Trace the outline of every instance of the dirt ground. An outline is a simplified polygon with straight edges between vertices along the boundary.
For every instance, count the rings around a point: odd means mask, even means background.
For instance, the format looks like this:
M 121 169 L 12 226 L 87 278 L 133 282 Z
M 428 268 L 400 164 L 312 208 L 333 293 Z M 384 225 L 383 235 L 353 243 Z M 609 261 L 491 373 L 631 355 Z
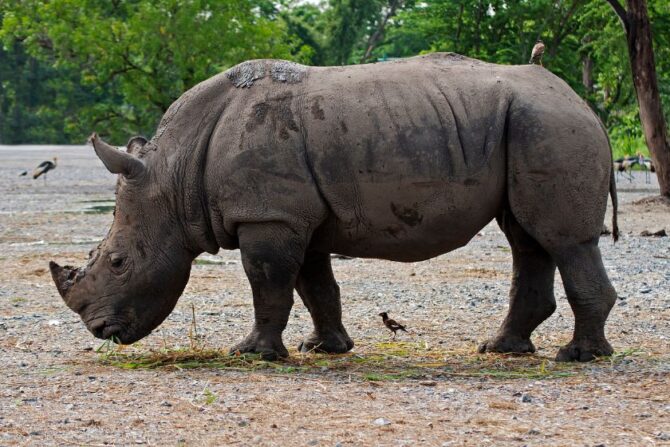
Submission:
M 617 352 L 613 357 L 588 364 L 566 365 L 552 362 L 558 347 L 569 341 L 574 321 L 558 275 L 556 281 L 557 312 L 533 334 L 538 353 L 526 356 L 479 355 L 475 347 L 496 329 L 506 313 L 512 259 L 506 240 L 495 224 L 488 225 L 464 248 L 429 261 L 412 264 L 356 259 L 334 259 L 334 269 L 342 290 L 345 325 L 356 344 L 352 353 L 338 357 L 297 353 L 294 348 L 312 329 L 308 313 L 298 298 L 283 340 L 292 351 L 289 361 L 274 363 L 228 357 L 216 352 L 240 340 L 251 326 L 251 294 L 236 251 L 196 259 L 190 283 L 173 314 L 149 337 L 123 350 L 94 339 L 59 297 L 48 272 L 49 259 L 80 266 L 111 225 L 114 178 L 106 172 L 89 147 L 0 147 L 0 422 L 0 445 L 129 445 L 418 446 L 651 446 L 670 445 L 670 238 L 640 237 L 642 231 L 670 230 L 670 209 L 632 204 L 634 200 L 658 192 L 654 177 L 647 184 L 642 173 L 633 181 L 619 180 L 621 241 L 615 245 L 606 235 L 601 240 L 604 262 L 619 297 L 608 322 L 607 335 Z M 44 181 L 18 175 L 57 154 L 58 168 Z M 412 329 L 392 341 L 377 314 L 383 310 Z

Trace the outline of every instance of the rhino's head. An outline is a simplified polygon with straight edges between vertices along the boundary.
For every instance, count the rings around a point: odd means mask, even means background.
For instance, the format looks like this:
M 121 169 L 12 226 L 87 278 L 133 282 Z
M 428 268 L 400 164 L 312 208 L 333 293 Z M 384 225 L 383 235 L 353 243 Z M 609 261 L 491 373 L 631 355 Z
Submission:
M 54 262 L 49 263 L 52 276 L 60 294 L 68 306 L 80 315 L 90 332 L 98 338 L 106 339 L 112 337 L 125 344 L 134 342 L 147 335 L 162 322 L 173 309 L 189 278 L 190 268 L 194 255 L 185 246 L 185 237 L 177 220 L 173 194 L 163 185 L 170 179 L 160 179 L 161 166 L 149 166 L 135 154 L 147 141 L 136 136 L 129 143 L 127 152 L 111 147 L 93 133 L 91 140 L 97 154 L 109 171 L 119 175 L 114 219 L 109 233 L 97 248 L 91 252 L 88 264 L 82 268 L 61 267 Z

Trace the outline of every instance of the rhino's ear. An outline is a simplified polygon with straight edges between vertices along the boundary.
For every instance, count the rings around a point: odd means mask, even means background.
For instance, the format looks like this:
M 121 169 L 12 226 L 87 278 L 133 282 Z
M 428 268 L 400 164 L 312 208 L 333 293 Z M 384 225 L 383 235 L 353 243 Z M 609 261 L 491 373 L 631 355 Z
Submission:
M 132 178 L 137 177 L 143 173 L 146 169 L 142 160 L 129 153 L 119 150 L 103 141 L 95 132 L 89 138 L 89 142 L 93 145 L 95 152 L 109 171 L 115 174 L 121 174 L 128 178 Z
M 135 136 L 130 139 L 126 145 L 126 151 L 131 154 L 136 155 L 141 149 L 148 141 L 147 139 L 141 136 Z

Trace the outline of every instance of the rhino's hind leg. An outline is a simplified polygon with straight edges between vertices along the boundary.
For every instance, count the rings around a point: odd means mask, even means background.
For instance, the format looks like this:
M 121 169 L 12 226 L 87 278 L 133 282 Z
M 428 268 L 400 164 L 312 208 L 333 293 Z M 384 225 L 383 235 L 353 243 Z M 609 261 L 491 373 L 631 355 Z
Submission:
M 353 348 L 354 343 L 348 335 L 342 323 L 342 314 L 339 288 L 333 275 L 329 253 L 308 252 L 298 276 L 296 288 L 304 303 L 311 315 L 314 325 L 314 332 L 300 344 L 299 350 L 303 352 L 314 351 L 330 353 L 344 353 Z
M 602 261 L 600 251 L 597 245 L 597 239 L 558 252 L 555 256 L 563 281 L 568 300 L 575 316 L 575 327 L 572 341 L 560 349 L 556 357 L 556 361 L 589 361 L 598 356 L 607 356 L 613 354 L 613 349 L 605 337 L 604 328 L 607 317 L 616 300 L 616 293 L 607 276 Z
M 251 332 L 242 342 L 231 348 L 231 353 L 238 351 L 242 353 L 260 353 L 264 359 L 274 360 L 279 357 L 288 357 L 288 352 L 282 341 L 282 333 L 286 326 L 293 303 L 293 292 L 305 251 L 305 241 L 307 237 L 298 234 L 286 226 L 275 223 L 241 224 L 238 233 L 242 262 L 252 289 L 255 321 Z
M 509 210 L 505 210 L 498 219 L 498 223 L 505 234 L 512 248 L 513 262 L 513 273 L 508 314 L 495 336 L 479 346 L 479 352 L 521 353 L 535 352 L 535 347 L 530 339 L 532 331 L 552 314 L 556 308 L 553 290 L 556 266 L 552 258 L 519 224 Z

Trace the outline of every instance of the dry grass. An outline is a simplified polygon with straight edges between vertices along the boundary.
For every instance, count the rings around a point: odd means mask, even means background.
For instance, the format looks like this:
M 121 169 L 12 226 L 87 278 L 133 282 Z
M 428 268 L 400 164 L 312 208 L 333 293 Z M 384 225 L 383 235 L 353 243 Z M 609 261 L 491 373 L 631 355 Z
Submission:
M 249 372 L 260 371 L 281 374 L 299 373 L 310 374 L 329 372 L 344 375 L 349 378 L 375 382 L 446 377 L 474 377 L 498 379 L 551 379 L 575 376 L 592 367 L 573 363 L 558 363 L 548 358 L 530 354 L 477 354 L 468 349 L 446 349 L 440 345 L 432 345 L 425 341 L 399 341 L 377 342 L 358 345 L 355 351 L 344 354 L 323 354 L 314 352 L 302 353 L 294 349 L 288 358 L 277 361 L 269 361 L 256 354 L 230 353 L 226 350 L 207 347 L 205 338 L 199 333 L 195 305 L 191 303 L 191 320 L 188 331 L 188 347 L 165 345 L 159 349 L 144 349 L 140 343 L 128 346 L 117 344 L 113 339 L 105 341 L 97 350 L 100 364 L 125 369 L 155 369 L 159 368 L 190 369 L 207 368 Z M 596 364 L 612 367 L 630 357 L 644 357 L 647 362 L 654 356 L 635 349 L 629 349 L 598 360 Z
M 229 354 L 227 350 L 208 348 L 191 343 L 191 347 L 165 347 L 155 350 L 146 350 L 141 347 L 127 347 L 105 342 L 99 350 L 98 362 L 104 365 L 124 369 L 153 369 L 162 368 L 185 369 L 219 369 L 250 372 L 264 371 L 271 374 L 316 374 L 331 373 L 355 380 L 368 381 L 383 381 L 420 380 L 451 377 L 503 379 L 525 379 L 544 380 L 577 376 L 594 369 L 594 364 L 587 365 L 559 363 L 547 358 L 535 355 L 480 355 L 468 350 L 448 350 L 421 342 L 392 342 L 374 343 L 356 347 L 356 352 L 336 355 L 327 354 L 291 352 L 288 358 L 277 361 L 268 361 L 255 354 Z M 617 353 L 613 356 L 599 359 L 595 364 L 595 368 L 609 368 L 632 356 L 651 361 L 647 354 L 634 350 Z

